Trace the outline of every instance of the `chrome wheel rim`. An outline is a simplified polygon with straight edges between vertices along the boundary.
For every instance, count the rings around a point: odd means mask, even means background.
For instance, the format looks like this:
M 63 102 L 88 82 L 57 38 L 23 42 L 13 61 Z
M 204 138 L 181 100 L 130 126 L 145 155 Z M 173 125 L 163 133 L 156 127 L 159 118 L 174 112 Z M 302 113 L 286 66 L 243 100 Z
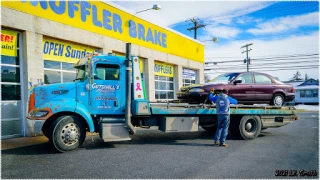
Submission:
M 255 132 L 256 130 L 257 125 L 255 120 L 251 119 L 249 119 L 245 124 L 245 128 L 246 132 L 251 133 Z
M 277 106 L 282 106 L 283 102 L 283 98 L 280 96 L 276 96 L 274 100 L 274 104 Z
M 65 145 L 70 146 L 71 146 L 77 143 L 79 139 L 80 135 L 80 130 L 78 126 L 74 123 L 67 123 L 62 129 L 60 135 L 61 140 Z

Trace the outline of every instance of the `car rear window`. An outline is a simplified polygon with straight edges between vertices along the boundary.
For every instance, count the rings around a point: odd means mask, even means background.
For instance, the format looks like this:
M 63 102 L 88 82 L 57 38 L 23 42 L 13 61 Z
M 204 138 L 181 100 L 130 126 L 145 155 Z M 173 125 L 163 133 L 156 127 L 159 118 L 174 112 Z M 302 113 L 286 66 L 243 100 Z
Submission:
M 255 83 L 258 84 L 272 84 L 272 80 L 268 77 L 264 75 L 260 74 L 255 74 Z

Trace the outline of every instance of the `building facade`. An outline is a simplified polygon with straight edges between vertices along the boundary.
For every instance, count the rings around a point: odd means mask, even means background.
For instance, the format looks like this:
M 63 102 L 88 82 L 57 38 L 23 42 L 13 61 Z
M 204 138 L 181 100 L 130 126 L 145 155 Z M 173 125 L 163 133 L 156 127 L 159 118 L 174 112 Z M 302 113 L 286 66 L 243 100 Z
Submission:
M 314 79 L 309 79 L 307 80 L 301 84 L 295 87 L 295 104 L 319 104 L 319 81 L 318 81 Z
M 175 99 L 178 89 L 184 85 L 204 82 L 203 64 L 204 60 L 204 48 L 203 44 L 168 28 L 159 26 L 154 22 L 149 22 L 139 18 L 122 8 L 111 3 L 86 1 L 3 1 L 1 7 L 1 39 L 2 43 L 1 64 L 1 139 L 20 136 L 29 136 L 34 134 L 31 124 L 26 119 L 28 92 L 33 85 L 72 82 L 75 78 L 76 72 L 72 65 L 86 54 L 96 51 L 104 54 L 111 53 L 121 56 L 125 56 L 125 43 L 132 42 L 132 53 L 140 58 L 140 66 L 142 70 L 148 101 L 163 101 Z

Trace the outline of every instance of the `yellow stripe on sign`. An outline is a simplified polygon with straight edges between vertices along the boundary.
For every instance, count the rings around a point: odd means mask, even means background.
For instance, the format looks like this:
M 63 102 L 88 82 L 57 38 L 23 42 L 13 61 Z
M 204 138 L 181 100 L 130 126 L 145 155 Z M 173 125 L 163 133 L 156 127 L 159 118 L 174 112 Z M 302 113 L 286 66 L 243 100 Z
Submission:
M 174 66 L 172 65 L 167 64 L 163 63 L 155 62 L 154 65 L 154 74 L 160 76 L 173 77 L 174 75 Z
M 2 48 L 1 51 L 1 55 L 16 57 L 17 55 L 17 43 L 18 33 L 13 31 L 3 30 L 1 30 L 1 44 Z
M 84 57 L 88 53 L 92 53 L 96 50 L 95 49 L 91 47 L 80 45 L 75 44 L 58 40 L 53 39 L 44 37 L 43 40 L 43 44 L 42 46 L 43 50 L 44 60 L 48 60 L 55 61 L 63 62 L 76 63 L 80 58 Z
M 71 26 L 107 36 L 127 42 L 159 51 L 204 63 L 204 45 L 200 43 L 146 21 L 132 14 L 127 13 L 108 4 L 97 1 L 32 1 L 22 0 L 24 1 L 2 1 L 2 7 L 5 7 L 43 18 Z

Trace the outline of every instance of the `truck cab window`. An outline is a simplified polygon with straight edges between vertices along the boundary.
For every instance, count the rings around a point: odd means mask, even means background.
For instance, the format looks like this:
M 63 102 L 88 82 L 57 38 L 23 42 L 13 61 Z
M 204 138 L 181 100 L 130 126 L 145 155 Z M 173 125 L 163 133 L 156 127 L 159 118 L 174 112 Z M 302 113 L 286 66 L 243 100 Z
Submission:
M 94 79 L 103 80 L 119 80 L 120 78 L 120 73 L 119 75 L 120 69 L 119 65 L 101 64 L 97 64 L 96 68 L 94 72 Z

